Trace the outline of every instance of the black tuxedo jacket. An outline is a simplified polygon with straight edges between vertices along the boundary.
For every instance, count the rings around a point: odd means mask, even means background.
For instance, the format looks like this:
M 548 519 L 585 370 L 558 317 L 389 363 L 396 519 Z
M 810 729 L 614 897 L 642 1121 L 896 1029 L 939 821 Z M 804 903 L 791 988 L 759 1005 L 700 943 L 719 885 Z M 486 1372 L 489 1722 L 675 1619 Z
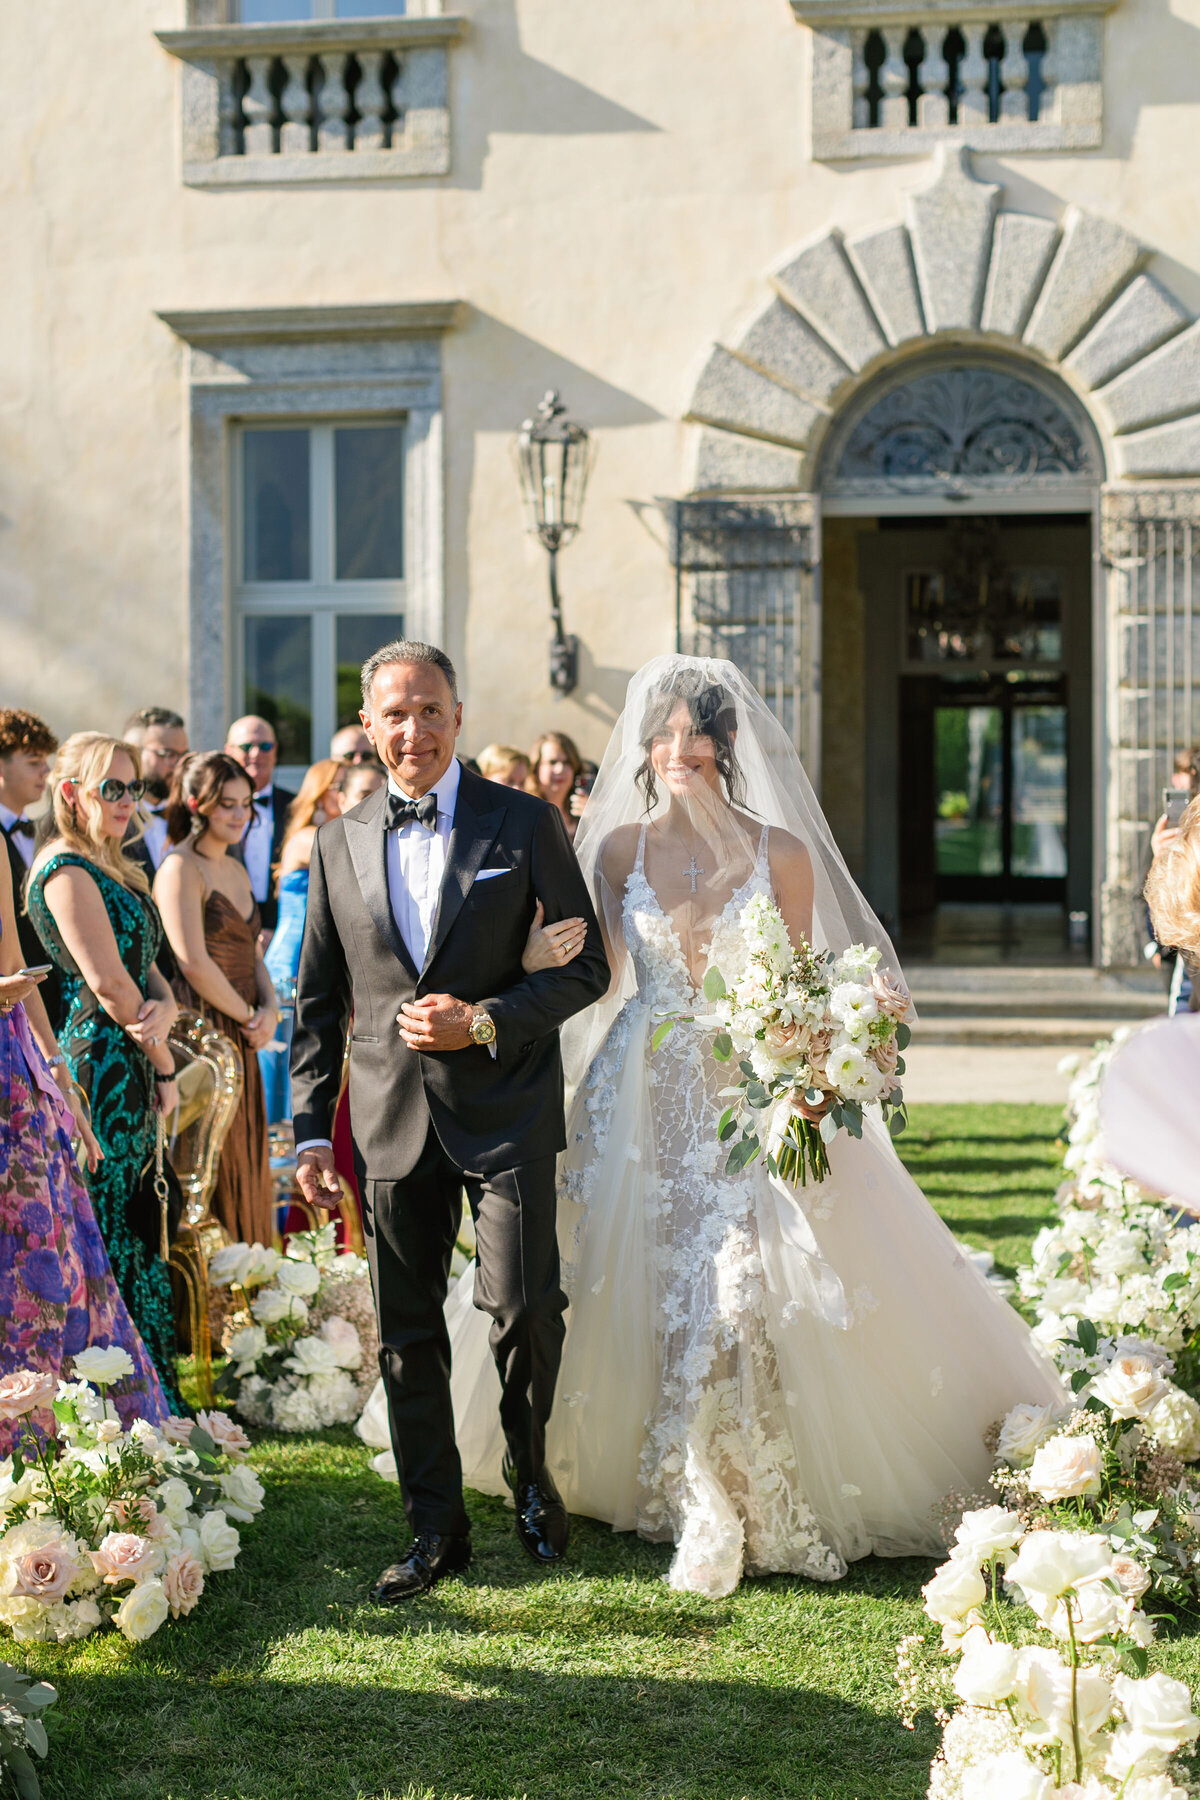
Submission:
M 22 967 L 33 967 L 43 964 L 49 959 L 31 919 L 24 910 L 25 889 L 28 879 L 28 869 L 15 842 L 6 831 L 0 829 L 9 862 L 13 891 L 17 936 L 20 948 Z M 53 969 L 37 989 L 46 1009 L 52 1030 L 57 1034 L 63 1024 L 63 1010 L 60 972 Z
M 410 1172 L 424 1148 L 430 1120 L 447 1155 L 464 1171 L 490 1175 L 557 1152 L 565 1146 L 558 1026 L 606 992 L 610 974 L 599 927 L 560 816 L 542 800 L 492 783 L 462 768 L 444 876 L 424 967 L 416 969 L 393 917 L 387 880 L 385 818 L 387 787 L 318 831 L 311 863 L 306 924 L 301 954 L 291 1063 L 295 1141 L 330 1137 L 351 1010 L 350 1111 L 357 1163 L 366 1179 L 400 1180 Z M 480 1045 L 452 1052 L 416 1053 L 403 1043 L 395 1020 L 401 1004 L 425 993 L 446 993 L 486 1008 L 496 1023 L 495 1059 Z M 525 975 L 520 961 L 538 898 L 549 924 L 576 914 L 587 920 L 586 946 L 567 966 Z M 475 879 L 482 868 L 504 871 L 482 882 Z
M 273 784 L 272 796 L 270 869 L 274 870 L 280 858 L 286 829 L 288 812 L 296 797 L 294 793 Z M 269 881 L 267 900 L 258 903 L 262 928 L 273 932 L 277 923 L 278 902 L 273 875 Z M 238 847 L 240 853 L 243 849 L 245 838 Z M 256 818 L 259 812 L 256 806 L 255 812 Z M 247 830 L 256 828 L 253 824 Z

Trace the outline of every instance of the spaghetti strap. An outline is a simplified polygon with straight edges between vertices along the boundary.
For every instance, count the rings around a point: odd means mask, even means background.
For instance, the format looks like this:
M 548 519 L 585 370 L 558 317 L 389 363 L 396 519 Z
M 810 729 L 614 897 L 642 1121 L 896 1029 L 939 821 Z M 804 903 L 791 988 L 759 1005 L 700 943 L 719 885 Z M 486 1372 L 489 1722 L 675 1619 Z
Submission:
M 640 875 L 644 875 L 644 853 L 646 838 L 647 826 L 645 822 L 640 827 L 634 867 L 634 872 Z

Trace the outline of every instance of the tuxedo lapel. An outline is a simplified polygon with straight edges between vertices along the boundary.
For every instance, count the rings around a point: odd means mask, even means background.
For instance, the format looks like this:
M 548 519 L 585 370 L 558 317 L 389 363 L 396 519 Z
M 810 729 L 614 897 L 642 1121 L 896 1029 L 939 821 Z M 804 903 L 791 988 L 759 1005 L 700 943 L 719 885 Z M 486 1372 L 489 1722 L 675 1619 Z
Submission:
M 465 768 L 461 776 L 442 884 L 422 974 L 429 969 L 459 914 L 477 874 L 496 839 L 505 815 L 504 807 L 477 812 L 471 802 L 472 777 Z
M 346 815 L 343 821 L 347 845 L 365 905 L 380 936 L 416 980 L 418 974 L 395 920 L 388 887 L 386 834 L 383 823 L 387 797 L 386 786 L 381 788 L 360 807 Z

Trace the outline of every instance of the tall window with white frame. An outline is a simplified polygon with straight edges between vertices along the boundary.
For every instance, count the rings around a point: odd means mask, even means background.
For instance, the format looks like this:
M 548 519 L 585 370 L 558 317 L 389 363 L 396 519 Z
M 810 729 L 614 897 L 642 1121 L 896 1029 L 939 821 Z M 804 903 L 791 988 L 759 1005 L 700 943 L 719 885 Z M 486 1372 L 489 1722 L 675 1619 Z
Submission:
M 358 719 L 360 663 L 404 629 L 403 420 L 394 417 L 354 421 L 246 423 L 236 433 L 235 476 L 236 509 L 235 552 L 236 685 L 234 711 L 258 713 L 272 722 L 279 741 L 281 775 L 294 776 L 326 752 L 334 730 Z

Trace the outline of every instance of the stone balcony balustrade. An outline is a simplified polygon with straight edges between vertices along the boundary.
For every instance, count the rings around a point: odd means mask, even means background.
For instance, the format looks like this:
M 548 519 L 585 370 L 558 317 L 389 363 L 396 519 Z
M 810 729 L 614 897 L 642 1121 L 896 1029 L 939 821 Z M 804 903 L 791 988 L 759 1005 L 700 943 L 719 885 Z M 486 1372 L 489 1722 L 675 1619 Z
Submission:
M 449 49 L 466 31 L 464 18 L 444 15 L 244 25 L 204 25 L 156 34 L 165 51 L 183 61 L 182 158 L 184 183 L 203 187 L 415 177 L 446 174 L 450 168 L 451 144 L 447 65 Z

